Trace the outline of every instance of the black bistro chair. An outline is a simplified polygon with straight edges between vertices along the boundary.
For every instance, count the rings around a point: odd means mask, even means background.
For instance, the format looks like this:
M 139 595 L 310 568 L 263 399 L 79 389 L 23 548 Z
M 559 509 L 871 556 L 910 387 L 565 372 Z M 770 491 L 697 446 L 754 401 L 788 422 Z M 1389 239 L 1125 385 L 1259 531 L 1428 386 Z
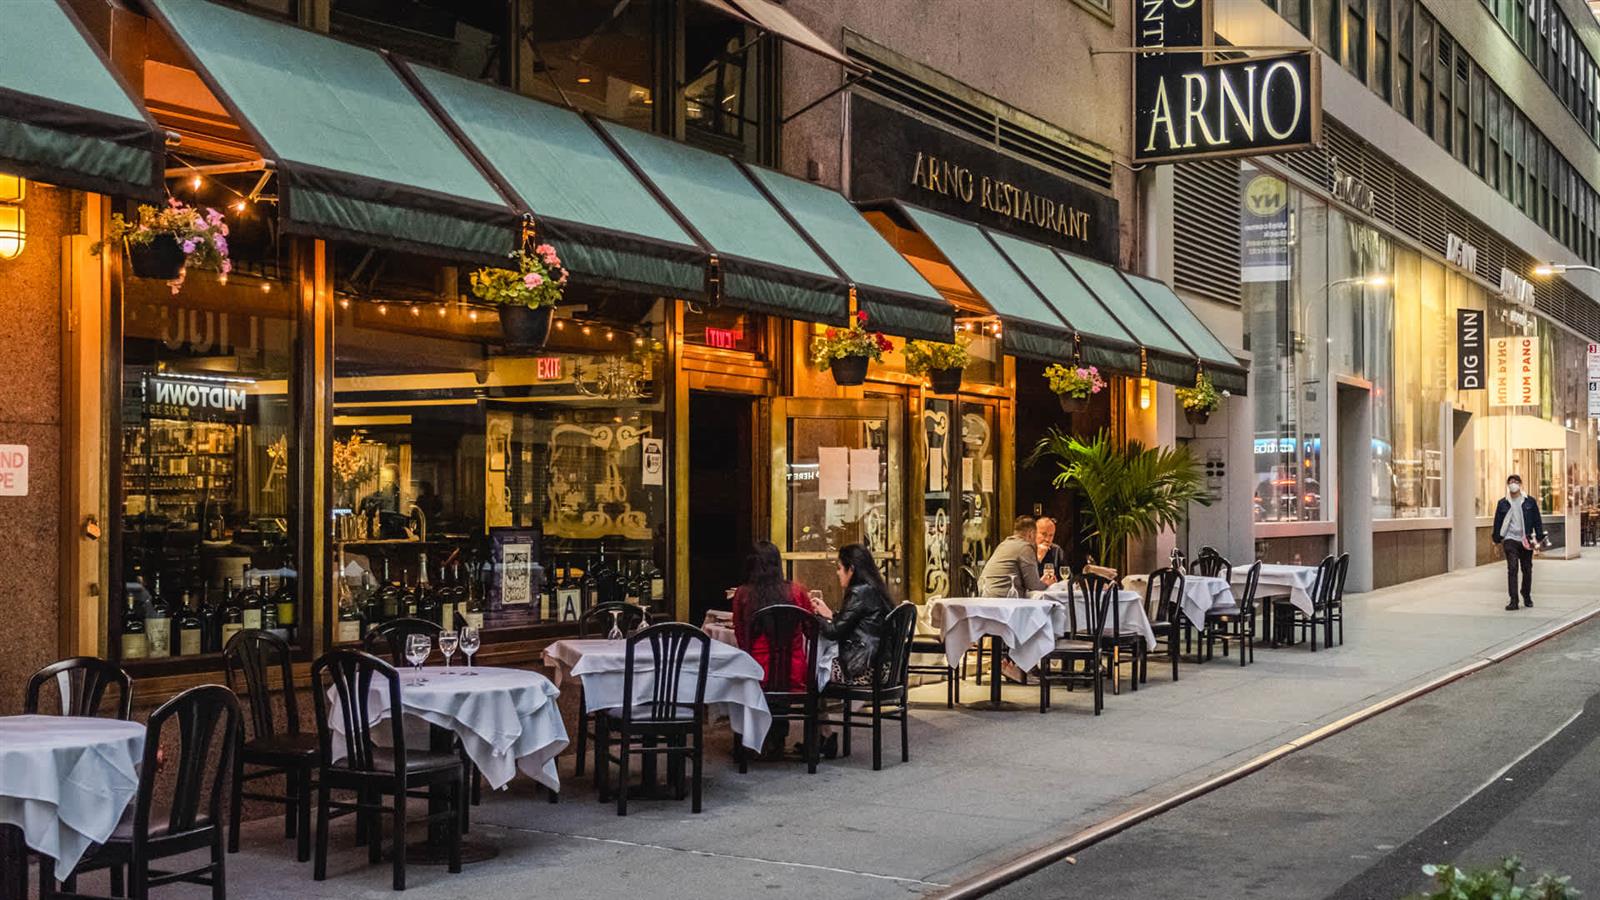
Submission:
M 791 604 L 759 609 L 751 619 L 749 627 L 750 640 L 764 639 L 767 650 L 767 663 L 762 687 L 773 722 L 801 722 L 803 730 L 802 747 L 808 773 L 816 773 L 818 762 L 819 691 L 817 684 L 817 670 L 819 621 L 813 613 Z M 804 648 L 805 674 L 800 683 L 794 683 L 791 663 L 797 646 Z M 748 771 L 748 752 L 740 740 L 734 740 L 734 751 L 742 774 Z
M 1189 574 L 1210 577 L 1221 577 L 1231 582 L 1233 565 L 1214 549 L 1210 547 L 1203 547 L 1200 554 L 1189 563 Z
M 686 759 L 691 763 L 692 812 L 699 813 L 702 807 L 705 707 L 704 698 L 711 650 L 709 636 L 700 629 L 684 623 L 667 622 L 643 629 L 627 638 L 621 707 L 614 710 L 598 711 L 594 716 L 596 747 L 596 782 L 602 801 L 607 797 L 610 763 L 618 764 L 617 815 L 627 815 L 631 757 L 666 758 L 668 769 L 681 791 L 681 762 Z M 650 670 L 650 696 L 635 702 L 636 657 L 639 645 L 646 645 L 651 658 L 643 664 Z M 609 746 L 613 734 L 618 740 L 617 754 L 612 755 Z M 687 678 L 692 686 L 685 701 L 684 686 Z
M 319 762 L 316 734 L 301 733 L 297 698 L 292 675 L 292 651 L 286 641 L 269 631 L 253 629 L 235 633 L 224 649 L 225 678 L 228 689 L 237 691 L 236 674 L 242 674 L 251 720 L 251 737 L 242 736 L 239 751 L 235 754 L 229 828 L 229 852 L 238 852 L 242 804 L 245 799 L 276 802 L 284 806 L 285 838 L 296 838 L 296 859 L 302 863 L 310 859 L 310 818 L 312 785 Z M 249 782 L 281 775 L 286 779 L 284 794 L 251 793 L 245 789 Z M 281 704 L 285 726 L 280 733 L 274 708 Z M 276 670 L 279 685 L 274 691 L 270 676 Z
M 1258 559 L 1250 567 L 1245 574 L 1243 591 L 1237 595 L 1235 609 L 1208 610 L 1204 626 L 1205 655 L 1207 659 L 1212 657 L 1215 640 L 1219 639 L 1223 642 L 1224 654 L 1228 654 L 1230 641 L 1237 642 L 1240 656 L 1239 661 L 1241 668 L 1253 660 L 1254 640 L 1256 613 L 1256 595 L 1260 575 L 1261 563 Z
M 1344 644 L 1343 631 L 1343 600 L 1350 559 L 1349 552 L 1343 552 L 1336 560 L 1332 592 L 1330 596 L 1325 621 L 1325 645 L 1332 646 L 1334 642 L 1334 626 L 1337 625 L 1338 637 L 1338 645 Z
M 461 814 L 465 797 L 464 767 L 459 756 L 452 751 L 407 750 L 402 714 L 389 716 L 390 745 L 384 748 L 376 743 L 369 696 L 374 678 L 385 682 L 392 710 L 400 706 L 401 682 L 398 670 L 374 655 L 346 648 L 331 650 L 312 665 L 311 677 L 322 773 L 318 785 L 316 845 L 313 878 L 325 881 L 331 818 L 357 812 L 358 828 L 365 824 L 370 863 L 381 861 L 382 814 L 391 816 L 393 890 L 405 890 L 407 799 L 415 796 L 442 800 L 424 818 L 430 825 L 436 820 L 448 823 L 448 871 L 460 872 Z M 346 750 L 344 757 L 334 760 L 332 715 L 337 715 Z M 354 791 L 355 801 L 333 801 L 331 791 Z M 337 699 L 337 709 L 329 711 L 330 683 Z M 392 807 L 385 808 L 383 797 L 392 797 Z
M 1115 580 L 1087 572 L 1076 579 L 1074 592 L 1083 595 L 1086 617 L 1079 619 L 1076 601 L 1067 603 L 1069 622 L 1068 635 L 1057 640 L 1055 648 L 1041 659 L 1037 669 L 1040 691 L 1039 710 L 1042 715 L 1049 710 L 1052 683 L 1066 684 L 1069 689 L 1080 684 L 1090 687 L 1093 693 L 1093 713 L 1098 717 L 1104 706 L 1104 680 L 1108 674 L 1112 640 L 1106 632 L 1111 608 L 1115 604 L 1118 590 Z
M 902 603 L 888 613 L 871 664 L 871 681 L 865 684 L 830 683 L 821 691 L 823 700 L 841 700 L 841 718 L 822 720 L 824 724 L 837 725 L 843 729 L 842 756 L 851 756 L 851 733 L 854 728 L 871 728 L 874 771 L 882 769 L 882 724 L 884 720 L 900 722 L 902 762 L 909 762 L 908 712 L 909 708 L 908 672 L 910 644 L 916 621 L 916 607 L 910 603 Z M 859 721 L 853 716 L 852 705 L 855 701 L 867 704 L 867 721 Z
M 1181 601 L 1184 595 L 1184 573 L 1178 567 L 1167 567 L 1150 573 L 1147 579 L 1144 601 L 1145 612 L 1157 641 L 1157 647 L 1153 650 L 1146 648 L 1143 658 L 1142 677 L 1148 677 L 1148 660 L 1151 655 L 1164 655 L 1170 658 L 1172 681 L 1179 680 L 1179 661 L 1181 654 L 1179 635 L 1185 628 L 1185 621 L 1181 609 Z
M 414 634 L 424 634 L 435 642 L 443 629 L 437 622 L 414 617 L 401 617 L 384 622 L 374 627 L 363 636 L 362 649 L 366 652 L 384 659 L 397 668 L 407 665 L 405 654 L 407 639 Z
M 580 638 L 603 638 L 610 630 L 614 615 L 620 631 L 625 635 L 632 634 L 645 624 L 648 618 L 647 611 L 640 605 L 619 602 L 600 603 L 583 613 L 578 620 L 578 634 Z M 574 774 L 580 776 L 584 774 L 588 742 L 593 732 L 593 715 L 586 711 L 582 684 L 579 678 L 578 712 L 579 716 L 576 755 L 574 761 Z
M 26 684 L 23 710 L 24 714 L 40 714 L 39 699 L 46 684 L 54 682 L 59 696 L 61 716 L 100 717 L 107 688 L 117 688 L 117 703 L 113 710 L 115 719 L 130 720 L 132 708 L 132 680 L 126 672 L 114 663 L 94 657 L 73 657 L 47 665 L 32 675 Z
M 149 716 L 136 796 L 131 806 L 108 840 L 91 851 L 58 888 L 53 858 L 40 856 L 40 900 L 86 897 L 76 891 L 76 876 L 95 870 L 111 869 L 112 895 L 133 900 L 147 900 L 150 888 L 180 882 L 210 886 L 213 900 L 226 899 L 225 864 L 224 799 L 241 726 L 239 705 L 232 691 L 220 685 L 193 687 L 164 704 Z M 196 852 L 207 851 L 207 862 L 179 872 L 152 869 L 152 861 Z M 176 759 L 166 758 L 166 773 L 158 756 L 169 725 L 175 717 Z
M 1312 652 L 1317 651 L 1317 632 L 1319 628 L 1327 630 L 1328 614 L 1333 600 L 1339 568 L 1338 560 L 1330 554 L 1319 562 L 1311 592 L 1312 612 L 1308 615 L 1286 597 L 1276 599 L 1273 612 L 1274 628 L 1290 634 L 1298 629 L 1302 641 L 1309 638 Z

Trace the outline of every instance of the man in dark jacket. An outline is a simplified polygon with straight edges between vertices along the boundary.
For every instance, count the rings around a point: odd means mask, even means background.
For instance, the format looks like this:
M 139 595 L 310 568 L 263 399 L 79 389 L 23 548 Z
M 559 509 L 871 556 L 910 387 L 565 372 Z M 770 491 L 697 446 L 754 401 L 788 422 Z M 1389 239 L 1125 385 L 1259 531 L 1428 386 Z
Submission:
M 1520 598 L 1524 606 L 1531 607 L 1531 573 L 1534 548 L 1545 541 L 1546 537 L 1537 503 L 1523 493 L 1521 476 L 1513 473 L 1507 480 L 1507 495 L 1497 503 L 1491 538 L 1502 547 L 1507 567 L 1507 578 L 1509 600 L 1506 610 L 1518 610 L 1518 568 L 1521 570 Z

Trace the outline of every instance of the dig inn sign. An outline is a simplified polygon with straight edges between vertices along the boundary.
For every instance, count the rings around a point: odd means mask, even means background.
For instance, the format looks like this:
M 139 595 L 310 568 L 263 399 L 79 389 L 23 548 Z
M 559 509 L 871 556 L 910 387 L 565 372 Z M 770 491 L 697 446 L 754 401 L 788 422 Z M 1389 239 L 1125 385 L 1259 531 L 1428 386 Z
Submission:
M 1304 148 L 1320 139 L 1320 68 L 1316 52 L 1309 50 L 1228 60 L 1209 59 L 1204 52 L 1139 53 L 1134 58 L 1134 163 L 1161 163 L 1198 158 L 1253 155 Z M 1213 32 L 1209 0 L 1135 0 L 1137 48 L 1198 47 L 1210 44 Z

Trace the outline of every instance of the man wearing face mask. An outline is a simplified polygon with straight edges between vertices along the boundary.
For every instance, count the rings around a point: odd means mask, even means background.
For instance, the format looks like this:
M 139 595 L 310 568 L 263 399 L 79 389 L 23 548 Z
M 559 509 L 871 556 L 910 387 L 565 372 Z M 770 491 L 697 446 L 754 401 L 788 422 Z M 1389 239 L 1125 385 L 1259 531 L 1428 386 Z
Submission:
M 1532 607 L 1531 592 L 1531 573 L 1534 547 L 1547 540 L 1537 503 L 1522 492 L 1522 481 L 1519 475 L 1513 474 L 1507 479 L 1507 495 L 1497 503 L 1492 532 L 1492 539 L 1502 547 L 1506 559 L 1509 601 L 1506 610 L 1518 610 L 1518 568 L 1521 570 L 1520 598 L 1523 606 Z

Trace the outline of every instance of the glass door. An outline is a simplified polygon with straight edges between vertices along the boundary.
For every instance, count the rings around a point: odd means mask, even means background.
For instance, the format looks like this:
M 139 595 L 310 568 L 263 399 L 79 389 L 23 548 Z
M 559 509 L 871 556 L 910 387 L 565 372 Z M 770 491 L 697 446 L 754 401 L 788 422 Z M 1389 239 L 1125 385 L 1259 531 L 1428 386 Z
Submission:
M 837 549 L 853 542 L 865 545 L 871 551 L 896 599 L 903 595 L 901 483 L 900 408 L 889 400 L 784 400 L 777 401 L 773 424 L 774 468 L 773 534 L 788 563 L 791 577 L 809 589 L 820 590 L 831 605 L 838 608 L 843 594 L 836 577 Z
M 926 479 L 921 486 L 922 568 L 919 593 L 923 601 L 953 596 L 974 596 L 977 591 L 977 576 L 999 538 L 999 477 L 997 432 L 998 410 L 993 403 L 926 396 L 922 402 L 920 438 Z

